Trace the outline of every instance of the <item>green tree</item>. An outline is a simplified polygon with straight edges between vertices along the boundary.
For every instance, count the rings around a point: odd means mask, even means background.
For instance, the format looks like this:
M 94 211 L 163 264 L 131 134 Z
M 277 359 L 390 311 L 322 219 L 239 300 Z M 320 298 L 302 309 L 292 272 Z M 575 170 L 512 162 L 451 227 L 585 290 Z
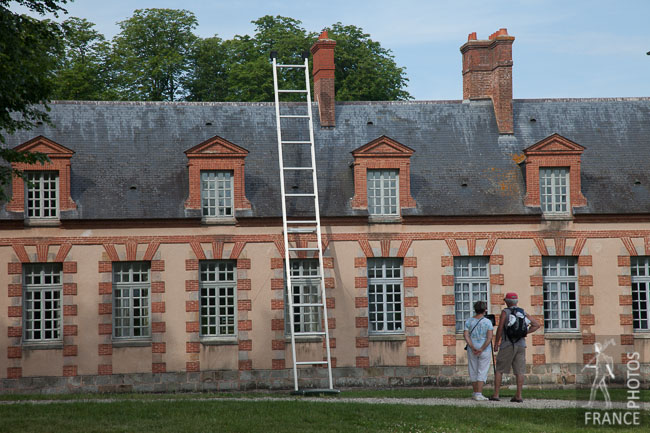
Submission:
M 30 129 L 38 123 L 49 121 L 47 103 L 54 87 L 53 74 L 61 48 L 59 26 L 47 20 L 39 20 L 12 12 L 9 8 L 9 0 L 0 0 L 0 144 L 5 142 L 5 134 L 11 134 L 20 129 Z M 40 14 L 51 13 L 57 16 L 58 12 L 65 12 L 61 5 L 67 3 L 67 0 L 14 0 L 15 3 Z M 14 162 L 36 163 L 47 161 L 47 155 L 18 152 L 0 146 L 0 158 L 9 163 Z M 4 186 L 10 182 L 12 176 L 24 176 L 21 172 L 13 170 L 5 164 L 0 164 L 0 200 L 5 201 L 9 198 Z
M 190 71 L 184 83 L 188 93 L 187 100 L 192 101 L 225 101 L 228 95 L 227 82 L 228 71 L 227 68 L 227 61 L 228 51 L 222 39 L 216 36 L 204 39 L 199 39 L 193 47 L 190 57 Z
M 113 57 L 115 71 L 118 78 L 117 89 L 120 98 L 134 100 L 172 101 L 183 97 L 184 91 L 182 83 L 190 67 L 189 61 L 193 46 L 197 38 L 191 31 L 197 26 L 197 19 L 192 12 L 185 10 L 163 9 L 137 9 L 132 17 L 119 23 L 121 31 L 113 41 L 114 50 Z
M 56 85 L 51 99 L 78 100 L 100 100 L 113 99 L 117 96 L 111 90 L 110 70 L 108 66 L 111 49 L 110 45 L 102 34 L 93 29 L 94 24 L 82 18 L 72 17 L 62 23 L 64 50 L 56 74 Z

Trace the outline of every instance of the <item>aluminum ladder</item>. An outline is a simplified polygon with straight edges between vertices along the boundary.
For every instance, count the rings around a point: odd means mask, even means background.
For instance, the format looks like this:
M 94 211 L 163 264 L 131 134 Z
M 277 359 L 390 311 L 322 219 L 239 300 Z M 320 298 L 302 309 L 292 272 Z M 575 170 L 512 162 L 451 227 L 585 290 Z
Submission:
M 308 53 L 303 53 L 304 64 L 277 64 L 277 52 L 273 51 L 271 55 L 273 67 L 275 106 L 279 163 L 282 211 L 283 220 L 284 262 L 286 300 L 288 301 L 294 384 L 294 393 L 303 394 L 338 393 L 333 387 L 330 342 L 327 315 L 326 293 L 324 281 L 323 258 L 317 179 L 309 72 Z M 301 252 L 317 255 L 318 263 L 318 275 L 309 277 L 318 280 L 320 298 L 317 303 L 294 303 L 291 267 L 291 260 Z M 329 385 L 327 389 L 312 389 L 300 391 L 298 383 L 299 366 L 308 366 L 306 365 L 327 366 Z M 319 336 L 325 339 L 326 357 L 318 360 L 296 360 L 296 337 Z M 294 308 L 317 308 L 324 329 L 317 331 L 303 332 L 295 330 Z M 278 85 L 278 71 L 284 69 L 304 69 L 305 89 L 280 89 Z M 285 153 L 287 145 L 294 146 L 310 146 L 310 166 L 285 166 Z M 312 189 L 298 193 L 286 193 L 286 174 L 297 172 L 312 176 Z M 308 129 L 308 140 L 283 140 L 283 119 L 301 124 L 308 123 L 303 127 Z M 298 94 L 305 96 L 304 109 L 302 102 L 297 104 L 299 114 L 281 113 L 280 94 Z M 313 200 L 313 215 L 296 217 L 286 214 L 292 200 Z M 298 247 L 290 239 L 290 234 L 312 234 L 316 235 L 316 247 Z

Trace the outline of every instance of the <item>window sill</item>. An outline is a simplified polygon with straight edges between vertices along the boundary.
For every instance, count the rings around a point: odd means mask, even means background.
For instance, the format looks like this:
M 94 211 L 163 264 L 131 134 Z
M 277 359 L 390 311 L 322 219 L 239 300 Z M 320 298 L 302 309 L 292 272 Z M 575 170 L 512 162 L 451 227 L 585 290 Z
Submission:
M 552 213 L 543 213 L 542 218 L 543 220 L 552 221 L 569 221 L 573 220 L 573 216 L 569 213 L 563 214 L 565 213 L 560 213 L 556 214 Z
M 64 346 L 63 341 L 54 341 L 50 342 L 22 342 L 22 350 L 56 350 L 63 349 Z
M 650 332 L 648 331 L 636 331 L 633 335 L 633 339 L 646 340 L 646 339 L 650 340 Z
M 151 346 L 151 339 L 127 339 L 123 340 L 113 340 L 111 345 L 115 348 L 128 347 L 144 347 Z
M 317 336 L 308 336 L 296 337 L 294 338 L 297 344 L 298 343 L 305 343 L 322 342 L 324 337 L 325 336 L 321 336 L 315 335 Z M 291 343 L 291 339 L 290 336 L 285 336 L 285 343 Z
M 402 222 L 402 219 L 400 215 L 370 215 L 368 218 L 368 222 L 372 224 L 398 224 Z
M 369 335 L 369 341 L 373 342 L 390 341 L 405 341 L 406 339 L 406 335 L 404 334 L 392 334 L 378 335 L 374 334 L 376 335 Z
M 202 224 L 207 225 L 236 225 L 237 220 L 233 217 L 205 217 L 203 218 L 202 219 Z
M 33 218 L 26 218 L 24 222 L 25 226 L 34 227 L 57 227 L 61 225 L 61 221 L 58 219 L 49 219 L 41 218 L 43 219 Z
M 239 345 L 237 337 L 204 337 L 199 340 L 202 345 L 209 346 L 232 345 Z
M 552 340 L 574 340 L 582 339 L 582 335 L 580 332 L 576 331 L 575 333 L 571 332 L 546 333 L 544 335 L 545 339 Z

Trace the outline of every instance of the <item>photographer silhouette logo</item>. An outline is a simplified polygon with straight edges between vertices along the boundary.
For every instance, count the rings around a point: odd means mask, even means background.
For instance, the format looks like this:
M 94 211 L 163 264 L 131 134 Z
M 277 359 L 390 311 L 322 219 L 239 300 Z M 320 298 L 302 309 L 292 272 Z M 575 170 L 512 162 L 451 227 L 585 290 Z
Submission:
M 598 342 L 594 343 L 594 351 L 595 355 L 589 363 L 583 367 L 582 371 L 589 369 L 593 369 L 595 374 L 593 382 L 591 386 L 590 398 L 589 402 L 585 407 L 591 408 L 594 404 L 598 390 L 601 391 L 605 399 L 605 409 L 612 409 L 611 397 L 609 395 L 607 382 L 608 378 L 616 379 L 613 371 L 614 365 L 613 358 L 604 352 L 611 345 L 615 345 L 614 339 L 608 339 L 604 345 Z

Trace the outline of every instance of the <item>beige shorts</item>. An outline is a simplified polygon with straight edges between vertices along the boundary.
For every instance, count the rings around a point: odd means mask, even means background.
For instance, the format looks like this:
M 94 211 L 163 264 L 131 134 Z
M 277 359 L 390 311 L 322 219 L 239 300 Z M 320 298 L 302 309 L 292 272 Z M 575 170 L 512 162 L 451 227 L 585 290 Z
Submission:
M 516 375 L 525 374 L 525 347 L 514 345 L 508 342 L 504 342 L 500 347 L 496 359 L 496 371 L 502 373 L 509 374 L 512 368 L 514 374 Z

